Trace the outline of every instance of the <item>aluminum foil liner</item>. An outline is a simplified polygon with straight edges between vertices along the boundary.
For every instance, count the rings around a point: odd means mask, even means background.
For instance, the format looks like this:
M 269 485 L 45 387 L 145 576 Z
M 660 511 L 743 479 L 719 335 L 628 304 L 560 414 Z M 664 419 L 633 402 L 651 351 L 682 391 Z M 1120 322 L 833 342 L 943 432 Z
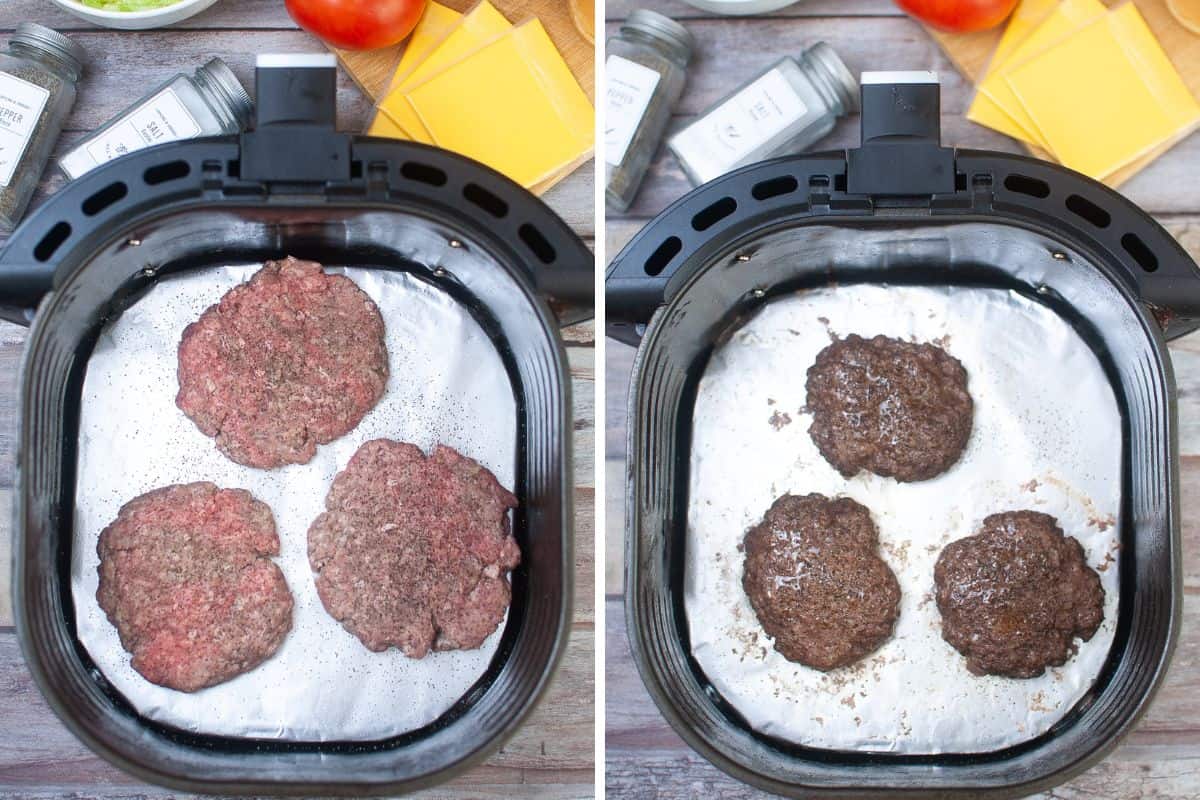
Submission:
M 307 557 L 307 528 L 321 511 L 332 479 L 364 441 L 382 437 L 411 442 L 428 451 L 437 443 L 447 444 L 484 464 L 511 490 L 516 462 L 516 407 L 511 383 L 495 346 L 465 308 L 443 292 L 405 273 L 352 268 L 328 270 L 346 274 L 377 303 L 386 324 L 391 377 L 383 398 L 351 433 L 319 449 L 312 462 L 267 471 L 231 463 L 175 406 L 177 347 L 184 328 L 231 288 L 249 278 L 261 264 L 208 269 L 164 279 L 104 330 L 86 367 L 80 427 L 71 584 L 79 639 L 103 674 L 141 715 L 192 732 L 245 737 L 268 737 L 302 741 L 371 740 L 402 734 L 433 721 L 449 708 L 485 673 L 502 636 L 499 629 L 478 650 L 441 652 L 413 661 L 395 649 L 373 654 L 326 612 L 318 597 Z M 132 669 L 116 633 L 96 601 L 99 534 L 126 502 L 153 488 L 199 480 L 246 490 L 272 507 L 281 544 L 279 563 L 295 600 L 293 628 L 276 654 L 261 666 L 228 682 L 189 695 L 151 684 Z
M 1096 357 L 1068 323 L 1043 306 L 1005 290 L 855 285 L 807 292 L 768 304 L 716 351 L 700 383 L 695 406 L 685 576 L 685 605 L 693 653 L 707 677 L 757 731 L 818 748 L 919 754 L 987 752 L 1036 737 L 1062 718 L 1093 684 L 1110 649 L 1117 620 L 1121 421 L 1114 394 Z M 1105 622 L 1065 665 L 1029 680 L 973 676 L 963 657 L 942 640 L 933 584 L 933 565 L 945 544 L 976 532 L 985 515 L 1018 508 L 1051 513 L 1083 545 L 1089 564 L 1099 570 L 1105 594 Z M 880 532 L 881 554 L 895 572 L 902 588 L 901 612 L 893 637 L 877 651 L 851 667 L 825 673 L 785 660 L 762 629 L 742 587 L 744 534 L 782 493 L 849 496 L 869 508 Z M 804 410 L 806 370 L 832 338 L 855 333 L 938 343 L 965 365 L 975 406 L 974 426 L 966 452 L 954 467 L 934 480 L 906 484 L 864 473 L 846 481 L 820 455 L 807 432 L 812 417 Z

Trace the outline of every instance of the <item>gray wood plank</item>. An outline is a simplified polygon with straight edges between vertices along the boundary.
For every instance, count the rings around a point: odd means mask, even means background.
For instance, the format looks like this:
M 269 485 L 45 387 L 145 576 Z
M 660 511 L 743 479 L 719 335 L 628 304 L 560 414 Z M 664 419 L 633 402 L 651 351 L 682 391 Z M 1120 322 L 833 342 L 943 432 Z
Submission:
M 1157 215 L 1185 214 L 1197 211 L 1200 201 L 1189 178 L 1191 166 L 1200 160 L 1200 135 L 1191 135 L 1120 187 L 1120 192 L 1149 213 Z M 661 147 L 634 202 L 627 213 L 609 218 L 609 224 L 631 218 L 647 221 L 693 188 L 669 152 Z M 948 113 L 942 115 L 942 138 L 947 146 L 1025 154 L 1015 141 L 969 121 L 959 114 Z M 814 151 L 836 150 L 857 146 L 859 142 L 858 116 L 840 120 L 833 132 L 815 145 Z M 690 115 L 673 117 L 670 130 L 679 130 L 696 117 Z M 617 253 L 608 247 L 609 258 Z
M 785 56 L 797 57 L 806 49 L 819 41 L 826 41 L 836 50 L 852 73 L 881 69 L 937 71 L 943 87 L 942 114 L 962 114 L 969 104 L 972 92 L 969 82 L 958 74 L 934 41 L 913 21 L 904 16 L 867 18 L 822 16 L 785 23 L 769 17 L 744 17 L 688 20 L 685 24 L 695 40 L 694 55 L 688 67 L 686 87 L 675 112 L 682 115 L 696 115 L 740 84 Z M 605 25 L 609 35 L 615 32 L 617 24 L 610 22 Z
M 281 0 L 220 0 L 215 5 L 193 17 L 171 26 L 168 30 L 296 28 Z M 33 21 L 62 31 L 99 30 L 95 24 L 75 16 L 46 0 L 5 0 L 0 6 L 0 31 L 10 30 L 20 21 Z
M 802 0 L 779 10 L 761 15 L 757 18 L 778 20 L 801 19 L 818 16 L 855 16 L 859 17 L 902 16 L 902 11 L 890 0 L 862 0 L 858 2 L 848 3 L 843 0 Z M 606 20 L 623 20 L 635 8 L 647 7 L 678 20 L 683 20 L 724 17 L 698 8 L 680 0 L 659 0 L 649 3 L 638 0 L 608 0 L 603 8 Z
M 685 24 L 697 39 L 696 57 L 688 69 L 688 82 L 668 133 L 680 129 L 737 85 L 763 70 L 783 55 L 796 55 L 818 39 L 830 42 L 855 74 L 867 69 L 930 69 L 938 72 L 942 83 L 942 134 L 945 144 L 966 148 L 989 149 L 1025 154 L 1016 141 L 967 120 L 964 115 L 974 96 L 974 89 L 953 67 L 935 43 L 915 22 L 902 16 L 878 17 L 821 16 L 797 21 L 782 21 L 769 17 L 688 19 Z M 1200 210 L 1200 202 L 1191 179 L 1192 167 L 1200 158 L 1200 134 L 1192 135 L 1123 186 L 1121 191 L 1150 213 L 1185 213 Z M 630 211 L 617 217 L 650 218 L 690 190 L 691 186 L 665 149 L 661 148 Z M 823 150 L 857 146 L 859 139 L 857 115 L 841 119 L 834 131 L 811 149 Z M 847 9 L 861 8 L 863 3 L 845 3 Z M 616 21 L 607 25 L 609 35 L 617 29 Z
M 567 653 L 542 702 L 511 740 L 481 767 L 428 794 L 432 798 L 513 793 L 512 784 L 527 784 L 519 791 L 532 797 L 584 797 L 592 795 L 593 729 L 593 632 L 589 627 L 572 632 Z M 5 709 L 5 732 L 0 738 L 0 796 L 33 798 L 71 796 L 103 798 L 148 797 L 172 797 L 180 795 L 142 783 L 94 755 L 68 732 L 45 704 L 21 658 L 14 633 L 0 633 L 0 707 Z
M 221 0 L 212 7 L 194 17 L 171 26 L 171 30 L 236 28 L 249 29 L 291 28 L 295 25 L 279 0 Z M 95 29 L 94 24 L 63 11 L 46 0 L 8 0 L 0 8 L 0 31 L 9 30 L 18 22 L 28 19 L 65 31 Z M 902 13 L 888 0 L 867 0 L 850 5 L 841 0 L 806 0 L 769 14 L 771 18 L 782 19 L 845 15 L 862 16 L 897 16 Z M 677 0 L 657 0 L 653 4 L 633 0 L 614 0 L 605 4 L 604 14 L 607 19 L 624 19 L 633 8 L 648 7 L 675 18 L 686 19 L 716 16 Z
M 722 773 L 690 749 L 662 718 L 640 681 L 629 650 L 621 601 L 613 598 L 606 605 L 606 785 L 608 798 L 637 798 L 651 796 L 665 800 L 700 797 L 735 798 L 759 796 L 756 792 Z M 1185 601 L 1184 639 L 1165 683 L 1141 724 L 1106 761 L 1067 784 L 1039 798 L 1115 798 L 1150 797 L 1182 800 L 1200 795 L 1200 731 L 1195 727 L 1196 695 L 1200 676 L 1196 668 L 1200 657 L 1200 601 L 1190 595 Z M 1147 785 L 1153 785 L 1153 794 L 1145 794 Z
M 253 89 L 253 65 L 259 53 L 302 53 L 323 52 L 323 45 L 301 30 L 267 30 L 235 34 L 224 31 L 191 31 L 163 29 L 143 32 L 82 31 L 71 34 L 92 59 L 79 84 L 78 99 L 65 127 L 69 131 L 91 131 L 125 108 L 144 93 L 182 71 L 189 73 L 212 57 L 218 56 L 225 60 L 248 89 Z M 338 111 L 340 123 L 344 128 L 360 130 L 366 122 L 370 104 L 343 71 L 339 71 Z

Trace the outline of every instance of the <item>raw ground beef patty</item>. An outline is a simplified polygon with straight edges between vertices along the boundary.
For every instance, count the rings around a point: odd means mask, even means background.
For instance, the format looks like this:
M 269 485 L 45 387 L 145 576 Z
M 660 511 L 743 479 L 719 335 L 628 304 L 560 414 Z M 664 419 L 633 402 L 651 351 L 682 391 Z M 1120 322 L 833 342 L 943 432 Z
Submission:
M 936 345 L 910 343 L 880 335 L 868 340 L 853 334 L 830 345 L 820 352 L 807 375 L 807 407 L 814 417 L 808 432 L 824 458 L 845 477 L 851 477 L 863 469 L 904 482 L 927 480 L 941 474 L 957 461 L 965 448 L 973 426 L 973 401 L 967 390 L 967 374 L 961 363 Z
M 318 444 L 325 444 L 352 430 L 382 396 L 389 374 L 383 320 L 373 301 L 346 276 L 326 274 L 318 263 L 290 258 L 267 262 L 249 281 L 231 289 L 184 331 L 178 352 L 178 406 L 206 436 L 214 437 L 221 452 L 239 464 L 265 469 L 312 460 Z
M 1098 574 L 1087 565 L 1082 547 L 1076 538 L 1066 536 L 1054 517 L 1035 511 L 1014 511 L 988 516 L 977 534 L 949 543 L 939 556 L 934 573 L 937 605 L 942 617 L 942 637 L 967 658 L 967 667 L 972 673 L 1024 678 L 1039 677 L 1048 666 L 1062 666 L 1075 651 L 1075 637 L 1090 640 L 1102 622 L 1104 594 Z
M 293 601 L 280 568 L 267 557 L 279 554 L 279 543 L 271 510 L 244 490 L 221 489 L 208 482 L 163 487 L 140 496 L 121 507 L 117 519 L 102 531 L 97 547 L 100 559 L 97 601 L 117 630 L 123 647 L 132 654 L 132 667 L 152 683 L 189 692 L 221 683 L 256 667 L 275 652 L 291 627 Z
M 867 508 L 848 498 L 831 499 L 818 493 L 805 496 L 785 495 L 776 500 L 763 519 L 745 535 L 743 587 L 763 629 L 775 639 L 774 648 L 789 660 L 825 671 L 852 664 L 879 647 L 891 634 L 899 614 L 900 588 L 894 573 L 878 554 L 878 532 Z
M 450 448 L 438 445 L 428 457 L 415 445 L 378 438 L 362 445 L 335 479 L 326 499 L 326 511 L 315 519 L 308 532 L 309 557 L 319 595 L 326 609 L 369 649 L 378 652 L 396 645 L 407 657 L 423 658 L 429 650 L 476 649 L 501 623 L 512 596 L 506 573 L 519 563 L 520 552 L 510 530 L 507 512 L 518 503 L 485 467 Z

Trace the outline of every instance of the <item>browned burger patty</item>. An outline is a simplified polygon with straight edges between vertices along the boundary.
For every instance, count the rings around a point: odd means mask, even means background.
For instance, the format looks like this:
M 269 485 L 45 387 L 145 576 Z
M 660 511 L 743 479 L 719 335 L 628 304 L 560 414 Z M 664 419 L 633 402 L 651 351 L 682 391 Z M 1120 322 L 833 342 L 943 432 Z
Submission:
M 1038 677 L 1050 666 L 1061 666 L 1076 651 L 1075 636 L 1089 641 L 1103 620 L 1104 593 L 1098 574 L 1087 565 L 1081 545 L 1074 537 L 1066 537 L 1054 517 L 1034 511 L 1015 511 L 987 516 L 979 533 L 950 543 L 941 553 L 935 567 L 936 602 L 942 617 L 942 637 L 965 657 L 970 672 L 1018 678 Z
M 941 474 L 956 462 L 967 445 L 973 422 L 973 401 L 967 390 L 967 373 L 960 362 L 935 345 L 910 343 L 880 335 L 868 340 L 853 334 L 830 345 L 820 352 L 807 375 L 807 406 L 814 418 L 808 432 L 824 458 L 845 477 L 851 477 L 863 469 L 904 482 L 926 480 Z
M 476 649 L 499 626 L 512 596 L 506 573 L 519 563 L 520 552 L 510 530 L 507 512 L 518 503 L 485 467 L 449 448 L 439 445 L 428 457 L 415 445 L 378 438 L 362 445 L 335 479 L 326 500 L 327 511 L 315 519 L 308 532 L 309 557 L 320 598 L 328 612 L 374 652 L 397 646 L 407 657 L 422 658 L 431 650 Z
M 178 351 L 178 406 L 207 436 L 214 437 L 221 452 L 239 464 L 265 469 L 312 460 L 318 444 L 325 444 L 352 430 L 382 396 L 389 372 L 383 321 L 373 301 L 346 276 L 325 274 L 318 263 L 290 258 L 268 262 L 248 281 L 230 290 L 185 330 Z
M 805 496 L 785 495 L 776 500 L 761 522 L 746 534 L 743 586 L 764 630 L 775 639 L 774 648 L 788 659 L 824 671 L 852 664 L 879 647 L 891 634 L 899 614 L 900 588 L 895 575 L 878 554 L 878 533 L 867 508 L 848 498 L 831 499 L 818 493 Z
M 97 601 L 117 630 L 124 649 L 132 654 L 132 667 L 152 683 L 189 692 L 221 683 L 258 666 L 277 650 L 291 626 L 293 601 L 280 568 L 267 557 L 280 553 L 271 509 L 244 490 L 221 489 L 208 482 L 163 487 L 140 496 L 121 507 L 117 519 L 102 531 L 97 547 L 100 558 Z

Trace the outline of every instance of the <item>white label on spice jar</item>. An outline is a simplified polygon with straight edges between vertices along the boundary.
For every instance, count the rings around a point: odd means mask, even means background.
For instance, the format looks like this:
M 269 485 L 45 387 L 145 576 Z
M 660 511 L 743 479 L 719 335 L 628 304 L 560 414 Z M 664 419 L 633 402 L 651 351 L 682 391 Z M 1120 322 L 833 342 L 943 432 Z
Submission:
M 648 106 L 660 78 L 659 72 L 619 56 L 611 55 L 606 59 L 606 103 L 605 160 L 607 164 L 617 166 L 622 162 Z
M 779 69 L 773 69 L 751 83 L 675 136 L 671 143 L 672 149 L 702 182 L 721 175 L 738 165 L 744 159 L 806 114 L 808 108 Z
M 129 113 L 127 117 L 84 146 L 93 163 L 84 165 L 75 158 L 63 158 L 63 167 L 73 178 L 95 166 L 109 161 L 119 156 L 158 144 L 196 137 L 201 133 L 201 127 L 185 106 L 174 89 L 169 86 Z
M 6 73 L 0 73 L 0 187 L 7 187 L 32 135 L 33 131 L 49 97 L 48 90 Z

